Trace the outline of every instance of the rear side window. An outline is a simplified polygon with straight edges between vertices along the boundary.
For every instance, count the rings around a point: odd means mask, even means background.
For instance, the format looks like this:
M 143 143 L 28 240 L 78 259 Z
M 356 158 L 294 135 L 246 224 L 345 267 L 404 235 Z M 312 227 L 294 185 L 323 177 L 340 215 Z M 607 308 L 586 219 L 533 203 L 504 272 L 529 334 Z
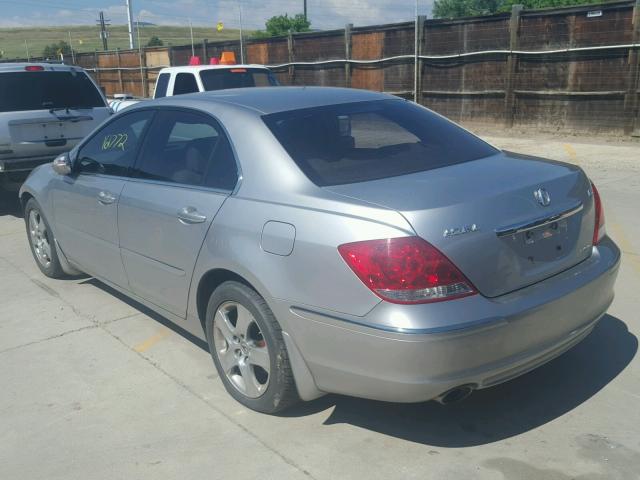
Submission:
M 200 77 L 205 91 L 210 91 L 224 89 L 252 87 L 277 86 L 278 83 L 271 71 L 263 68 L 232 68 L 228 69 L 223 69 L 201 70 Z
M 166 96 L 170 75 L 169 73 L 160 74 L 157 80 L 154 94 L 154 98 L 162 98 Z
M 157 118 L 146 136 L 143 149 L 134 170 L 135 177 L 169 182 L 193 186 L 203 186 L 232 191 L 237 181 L 237 168 L 234 156 L 227 137 L 214 119 L 202 114 L 180 110 L 166 110 L 158 113 Z
M 176 95 L 198 92 L 198 88 L 195 76 L 190 73 L 177 73 L 174 84 L 173 94 Z
M 37 110 L 57 108 L 84 108 L 105 107 L 104 101 L 98 89 L 83 71 L 38 71 L 28 72 L 0 72 L 0 112 Z
M 494 154 L 498 151 L 475 136 L 442 117 L 411 102 L 400 100 L 369 101 L 290 111 L 263 116 L 264 121 L 295 162 L 311 181 L 320 186 L 327 186 L 368 181 L 413 173 L 465 162 Z
M 96 133 L 79 151 L 76 162 L 76 166 L 81 173 L 89 173 L 122 176 L 126 176 L 134 162 L 136 151 L 145 128 L 153 115 L 153 111 L 140 111 L 119 116 Z

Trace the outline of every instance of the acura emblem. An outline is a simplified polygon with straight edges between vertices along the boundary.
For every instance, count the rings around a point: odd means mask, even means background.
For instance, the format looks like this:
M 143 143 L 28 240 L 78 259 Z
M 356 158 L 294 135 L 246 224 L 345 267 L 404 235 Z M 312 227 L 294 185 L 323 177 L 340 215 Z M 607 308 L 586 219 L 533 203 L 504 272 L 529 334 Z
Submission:
M 537 202 L 542 206 L 548 206 L 551 202 L 551 198 L 547 190 L 543 188 L 540 188 L 535 191 L 534 192 L 534 196 Z

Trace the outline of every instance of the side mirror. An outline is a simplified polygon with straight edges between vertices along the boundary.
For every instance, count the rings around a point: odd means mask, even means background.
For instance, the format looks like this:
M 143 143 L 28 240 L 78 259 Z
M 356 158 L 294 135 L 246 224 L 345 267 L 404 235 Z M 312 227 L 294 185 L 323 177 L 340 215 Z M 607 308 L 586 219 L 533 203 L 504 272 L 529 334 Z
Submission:
M 68 153 L 64 153 L 55 158 L 52 164 L 53 170 L 60 175 L 69 175 L 72 170 L 72 166 L 70 158 Z

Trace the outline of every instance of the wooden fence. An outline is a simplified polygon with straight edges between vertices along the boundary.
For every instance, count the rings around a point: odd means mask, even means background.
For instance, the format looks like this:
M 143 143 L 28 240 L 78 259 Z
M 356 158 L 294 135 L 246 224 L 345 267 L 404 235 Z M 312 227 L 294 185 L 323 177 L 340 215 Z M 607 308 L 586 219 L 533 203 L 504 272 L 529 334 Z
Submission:
M 510 13 L 452 20 L 428 20 L 388 25 L 361 27 L 348 26 L 340 30 L 304 33 L 244 42 L 247 62 L 270 65 L 283 85 L 320 85 L 372 89 L 412 98 L 454 120 L 469 124 L 501 125 L 553 131 L 601 133 L 612 135 L 640 135 L 639 99 L 640 0 L 559 9 L 523 10 L 516 5 Z M 91 71 L 108 95 L 125 92 L 140 96 L 151 95 L 159 68 L 169 65 L 186 65 L 191 55 L 191 45 L 75 55 L 77 63 Z M 195 45 L 195 54 L 206 60 L 230 49 L 240 59 L 239 42 L 207 43 Z M 418 34 L 418 51 L 413 47 Z

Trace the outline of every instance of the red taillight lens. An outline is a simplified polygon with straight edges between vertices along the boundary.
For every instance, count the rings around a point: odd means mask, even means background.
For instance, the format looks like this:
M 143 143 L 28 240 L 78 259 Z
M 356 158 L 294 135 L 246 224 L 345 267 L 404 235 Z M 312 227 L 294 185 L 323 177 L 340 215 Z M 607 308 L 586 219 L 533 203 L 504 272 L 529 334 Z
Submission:
M 604 211 L 602 203 L 601 198 L 597 189 L 593 183 L 591 183 L 592 192 L 593 192 L 595 215 L 595 221 L 593 237 L 593 245 L 597 245 L 600 241 L 606 234 L 605 224 L 605 220 Z
M 44 71 L 44 67 L 39 65 L 27 65 L 29 66 L 25 66 L 25 71 L 33 72 L 34 71 Z
M 344 244 L 338 247 L 339 252 L 349 266 L 363 283 L 383 299 L 395 303 L 425 303 L 459 298 L 477 293 L 474 287 L 454 265 L 437 249 L 419 237 L 403 237 L 397 238 L 366 241 Z

